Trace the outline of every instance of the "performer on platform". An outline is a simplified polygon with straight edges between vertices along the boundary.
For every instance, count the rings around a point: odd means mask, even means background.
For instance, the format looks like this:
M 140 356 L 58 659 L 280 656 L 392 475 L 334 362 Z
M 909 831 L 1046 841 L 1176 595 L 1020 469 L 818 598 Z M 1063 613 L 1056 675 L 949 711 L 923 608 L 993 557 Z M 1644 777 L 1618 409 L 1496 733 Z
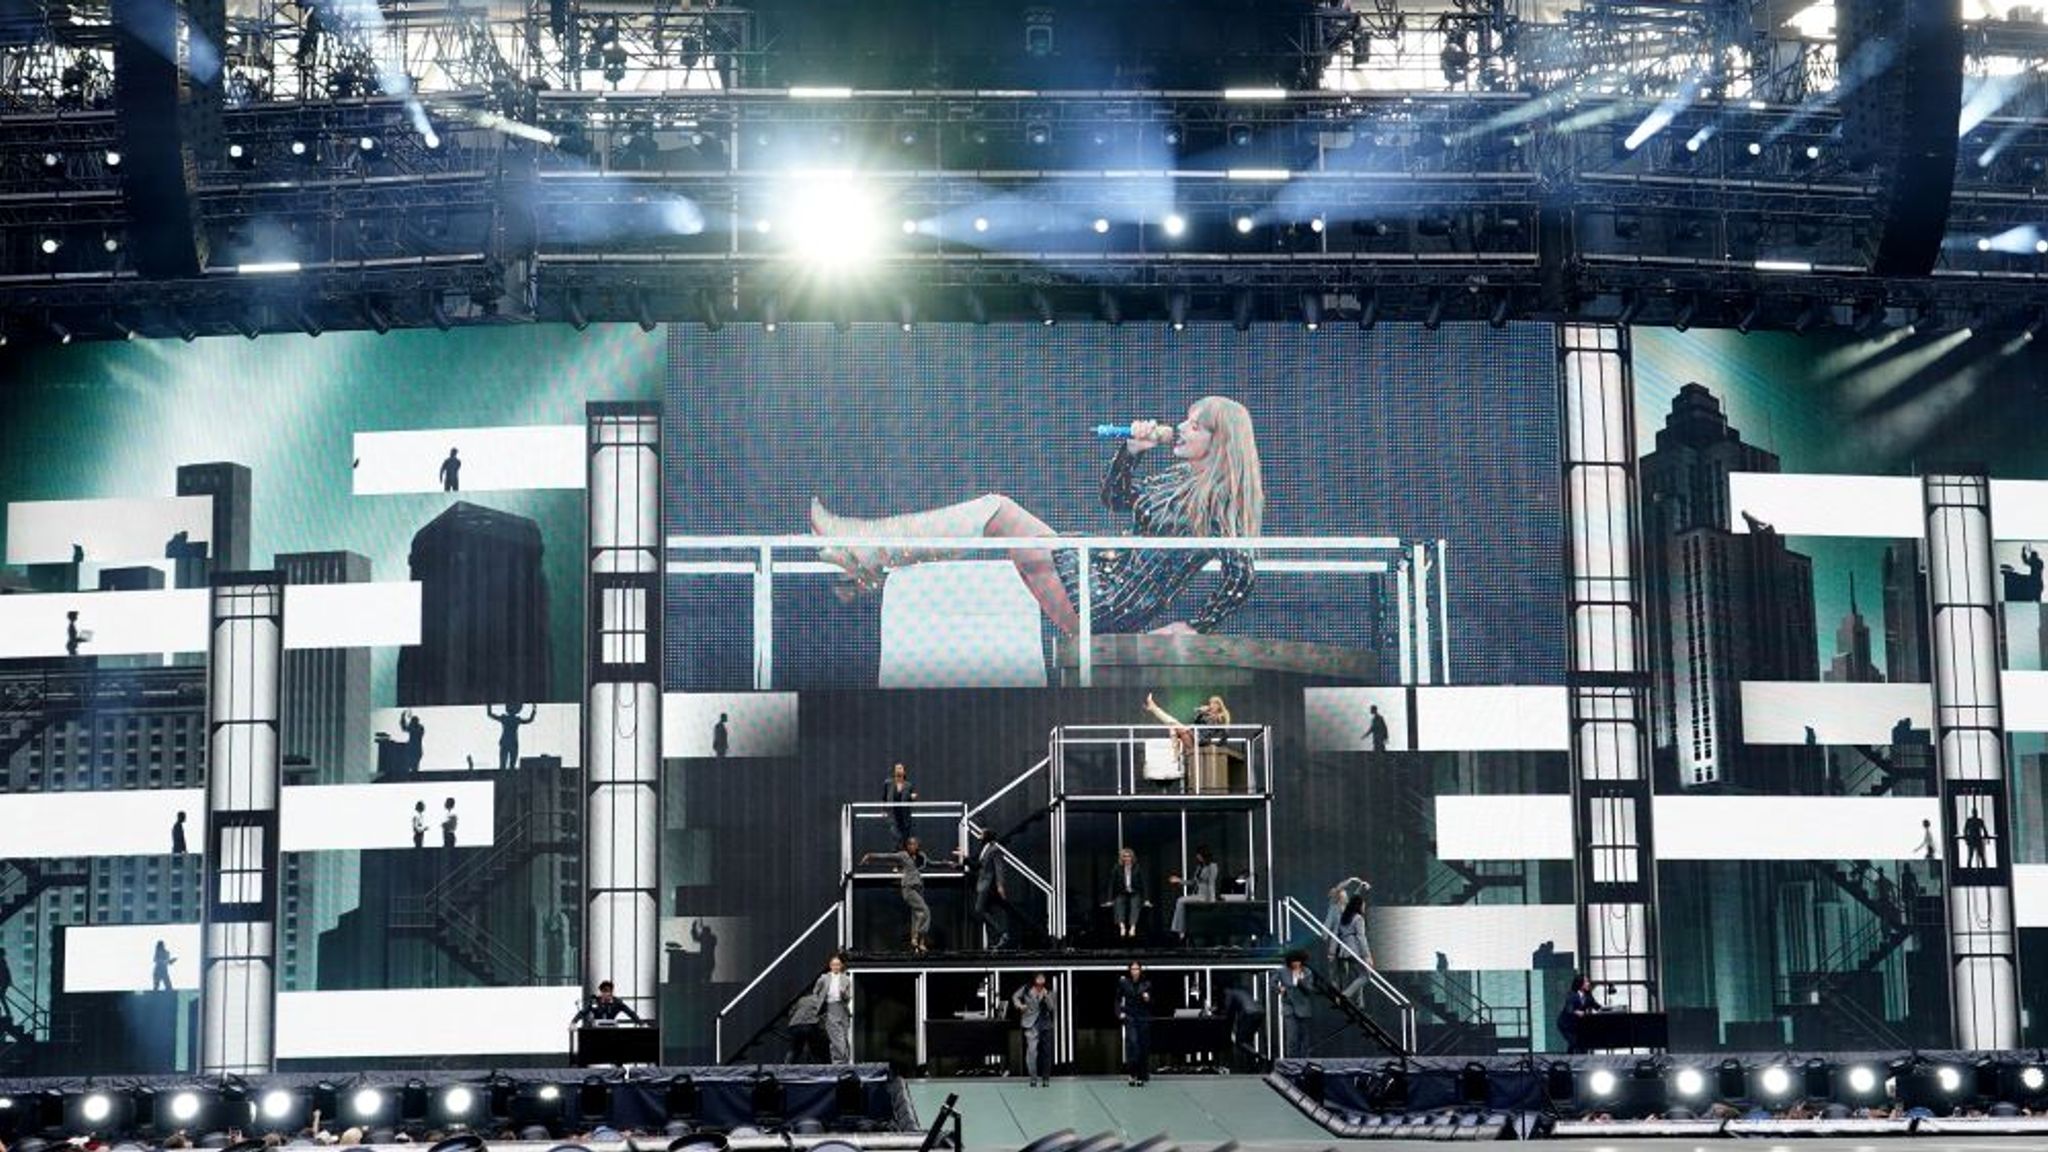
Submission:
M 1141 963 L 1133 959 L 1129 964 L 1126 975 L 1119 978 L 1116 995 L 1116 1014 L 1122 1028 L 1124 1058 L 1132 1086 L 1141 1086 L 1149 1081 L 1149 1038 L 1152 1013 L 1151 986 Z
M 1134 851 L 1126 846 L 1119 851 L 1118 863 L 1112 874 L 1108 895 L 1103 906 L 1111 908 L 1120 939 L 1134 939 L 1137 934 L 1137 927 L 1140 911 L 1150 903 L 1145 896 L 1145 884 L 1142 870 L 1137 866 Z
M 1306 967 L 1306 953 L 1296 950 L 1286 954 L 1284 970 L 1274 974 L 1282 1025 L 1282 1057 L 1287 1058 L 1306 1058 L 1310 1053 L 1310 1022 L 1313 1012 L 1314 973 Z
M 898 869 L 900 893 L 910 915 L 909 948 L 915 954 L 922 955 L 928 952 L 928 933 L 930 922 L 930 910 L 925 898 L 923 869 L 929 866 L 930 860 L 922 851 L 917 836 L 906 837 L 900 851 L 877 853 L 864 853 L 860 861 L 864 865 L 874 860 L 892 864 Z
M 851 975 L 847 972 L 844 958 L 836 952 L 828 957 L 826 971 L 816 978 L 811 995 L 817 1002 L 828 1042 L 830 1063 L 841 1065 L 851 1064 Z
M 1049 1085 L 1053 1052 L 1056 1003 L 1045 972 L 1034 973 L 1030 984 L 1018 989 L 1010 1000 L 1019 1013 L 1024 1038 L 1025 1068 L 1032 1087 Z
M 614 983 L 607 979 L 599 982 L 595 994 L 589 996 L 571 1022 L 575 1026 L 591 1023 L 615 1024 L 621 1015 L 637 1025 L 646 1023 L 625 1001 L 614 996 Z
M 1569 1053 L 1576 1054 L 1586 1051 L 1579 1040 L 1579 1024 L 1587 1015 L 1603 1011 L 1602 1005 L 1593 997 L 1591 979 L 1583 974 L 1575 974 L 1565 1004 L 1556 1021 L 1559 1031 L 1567 1043 Z
M 1176 430 L 1146 419 L 1132 423 L 1130 438 L 1115 453 L 1101 492 L 1107 508 L 1132 515 L 1132 533 L 1141 536 L 1258 536 L 1265 504 L 1261 467 L 1251 417 L 1238 401 L 1212 396 L 1196 402 Z M 1137 550 L 1091 554 L 1091 629 L 1097 633 L 1151 632 L 1177 634 L 1213 631 L 1247 600 L 1255 578 L 1250 552 L 1237 549 L 1214 550 Z M 839 537 L 1053 538 L 1056 531 L 1014 500 L 992 492 L 969 501 L 929 511 L 872 519 L 839 516 L 814 499 L 809 517 L 816 533 Z M 1047 619 L 1068 636 L 1078 631 L 1078 564 L 1073 550 L 1017 549 L 1008 553 Z M 838 546 L 821 549 L 819 558 L 845 569 L 850 593 L 878 591 L 890 570 L 950 555 L 938 549 Z M 1201 607 L 1185 620 L 1168 618 L 1178 594 L 1212 559 L 1220 564 L 1223 578 Z M 1176 463 L 1141 479 L 1138 473 L 1142 455 L 1170 440 Z
M 908 778 L 906 765 L 899 762 L 892 766 L 889 778 L 886 782 L 882 799 L 884 803 L 897 805 L 888 811 L 895 830 L 895 843 L 900 848 L 911 838 L 912 820 L 912 810 L 908 805 L 917 801 L 918 795 Z
M 975 919 L 982 924 L 991 949 L 999 950 L 1009 946 L 1010 937 L 1003 910 L 1008 908 L 1005 880 L 1007 867 L 1002 849 L 993 828 L 983 828 L 979 834 L 981 847 L 975 859 L 976 871 L 972 909 Z
M 1172 735 L 1184 769 L 1184 778 L 1194 779 L 1197 767 L 1194 758 L 1198 744 L 1216 744 L 1222 742 L 1223 734 L 1214 728 L 1231 724 L 1231 714 L 1221 695 L 1213 695 L 1197 708 L 1192 724 L 1183 722 L 1159 705 L 1153 695 L 1148 693 L 1144 707 L 1155 719 L 1173 729 Z
M 829 1059 L 829 1048 L 820 1019 L 822 1006 L 816 994 L 815 986 L 797 998 L 790 1011 L 788 1026 L 789 1045 L 784 1063 L 793 1064 L 823 1062 Z
M 1343 911 L 1353 896 L 1368 896 L 1372 889 L 1371 883 L 1360 877 L 1352 876 L 1338 882 L 1327 893 L 1323 925 L 1332 938 L 1326 948 L 1326 962 L 1335 963 L 1338 953 L 1335 937 L 1340 926 Z
M 1183 887 L 1183 891 L 1175 902 L 1170 928 L 1177 938 L 1185 942 L 1187 904 L 1192 903 L 1214 903 L 1218 898 L 1220 879 L 1220 868 L 1213 858 L 1209 848 L 1205 843 L 1195 849 L 1191 880 L 1185 883 L 1178 877 L 1169 878 L 1169 883 Z

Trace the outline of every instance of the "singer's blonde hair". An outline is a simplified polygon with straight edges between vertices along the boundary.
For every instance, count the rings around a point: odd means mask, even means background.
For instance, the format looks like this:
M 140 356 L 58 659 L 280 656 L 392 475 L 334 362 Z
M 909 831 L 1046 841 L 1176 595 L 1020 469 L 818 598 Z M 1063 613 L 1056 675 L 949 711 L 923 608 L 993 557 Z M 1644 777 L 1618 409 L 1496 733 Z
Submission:
M 1203 535 L 1256 536 L 1261 530 L 1265 500 L 1260 459 L 1250 413 L 1240 402 L 1221 396 L 1208 396 L 1197 401 L 1191 411 L 1194 419 L 1211 433 L 1208 465 L 1190 470 L 1176 497 L 1194 533 Z

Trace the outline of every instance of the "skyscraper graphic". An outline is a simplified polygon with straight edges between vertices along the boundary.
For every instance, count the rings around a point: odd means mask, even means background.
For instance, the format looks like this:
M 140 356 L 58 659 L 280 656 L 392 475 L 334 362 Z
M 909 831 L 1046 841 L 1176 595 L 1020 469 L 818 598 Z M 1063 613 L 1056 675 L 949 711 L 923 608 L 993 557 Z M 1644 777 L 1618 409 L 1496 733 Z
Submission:
M 1650 624 L 1653 734 L 1661 786 L 1818 792 L 1821 761 L 1815 749 L 1744 746 L 1739 687 L 1743 680 L 1817 680 L 1818 666 L 1811 560 L 1791 550 L 1771 526 L 1753 522 L 1746 533 L 1731 530 L 1728 477 L 1733 472 L 1777 472 L 1777 456 L 1743 441 L 1708 388 L 1692 382 L 1681 389 L 1651 452 L 1642 459 L 1641 485 L 1645 507 L 1646 616 Z
M 541 702 L 551 698 L 551 656 L 547 593 L 542 566 L 543 545 L 538 525 L 530 519 L 458 501 L 421 529 L 413 539 L 409 560 L 411 577 L 422 585 L 422 643 L 400 651 L 396 702 L 403 707 Z
M 1837 625 L 1834 656 L 1829 669 L 1822 678 L 1830 682 L 1851 682 L 1864 683 L 1881 682 L 1884 678 L 1872 661 L 1870 629 L 1858 606 L 1853 574 L 1850 578 L 1850 608 Z
M 252 480 L 250 468 L 229 461 L 179 465 L 176 474 L 176 493 L 180 496 L 211 496 L 213 500 L 212 525 L 208 545 L 210 570 L 214 572 L 249 570 L 249 553 Z M 197 586 L 205 586 L 203 577 Z

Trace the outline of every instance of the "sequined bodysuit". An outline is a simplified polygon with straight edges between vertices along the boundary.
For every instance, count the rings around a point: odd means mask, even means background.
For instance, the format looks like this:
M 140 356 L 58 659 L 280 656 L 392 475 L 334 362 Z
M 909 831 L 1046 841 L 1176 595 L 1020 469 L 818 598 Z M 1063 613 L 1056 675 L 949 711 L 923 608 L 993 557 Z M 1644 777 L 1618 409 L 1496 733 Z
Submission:
M 1165 622 L 1162 618 L 1191 579 L 1212 559 L 1221 564 L 1221 582 L 1187 622 L 1198 632 L 1211 632 L 1247 601 L 1256 576 L 1249 552 L 1240 550 L 1140 550 L 1091 553 L 1091 630 L 1096 633 L 1126 633 L 1147 631 Z M 1101 498 L 1108 509 L 1132 513 L 1132 535 L 1157 537 L 1196 535 L 1173 496 L 1190 469 L 1181 463 L 1140 480 L 1137 474 L 1139 457 L 1119 447 L 1104 479 Z M 1079 609 L 1077 553 L 1071 550 L 1054 551 L 1055 566 L 1070 601 Z

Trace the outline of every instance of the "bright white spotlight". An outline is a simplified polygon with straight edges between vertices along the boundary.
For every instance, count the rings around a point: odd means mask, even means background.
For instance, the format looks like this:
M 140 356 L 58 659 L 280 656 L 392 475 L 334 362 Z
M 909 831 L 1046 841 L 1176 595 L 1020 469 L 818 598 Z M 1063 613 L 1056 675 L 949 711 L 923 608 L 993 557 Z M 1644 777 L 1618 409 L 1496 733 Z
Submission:
M 308 149 L 307 143 L 303 140 L 295 139 L 290 144 L 289 149 L 292 155 L 297 156 L 304 156 Z
M 1952 1066 L 1944 1065 L 1938 1069 L 1936 1075 L 1937 1083 L 1941 1091 L 1948 1094 L 1954 1094 L 1960 1090 L 1962 1083 L 1962 1077 L 1960 1071 Z
M 200 1110 L 201 1103 L 197 1094 L 188 1091 L 174 1094 L 169 1106 L 169 1114 L 177 1122 L 188 1123 L 196 1118 Z
M 826 268 L 847 268 L 861 263 L 872 255 L 878 243 L 877 210 L 868 191 L 841 178 L 805 180 L 793 190 L 787 209 L 779 214 L 789 221 L 790 250 L 802 259 Z
M 907 218 L 901 221 L 901 230 L 904 235 L 915 235 L 919 230 L 918 224 L 915 220 Z
M 119 167 L 123 160 L 123 155 L 117 150 L 110 149 L 105 152 L 104 159 L 108 167 Z
M 1977 239 L 1975 246 L 1979 252 L 1987 252 L 1991 251 L 1993 246 L 1992 241 L 1989 237 L 1981 237 Z
M 773 222 L 768 218 L 764 217 L 756 220 L 755 225 L 755 229 L 759 234 L 766 235 L 771 233 L 773 229 Z
M 233 143 L 229 145 L 228 153 L 231 159 L 242 159 L 246 154 L 246 149 L 241 143 Z
M 1876 1088 L 1878 1081 L 1876 1071 L 1868 1065 L 1859 1065 L 1851 1068 L 1847 1074 L 1847 1086 L 1856 1094 L 1869 1094 Z
M 49 255 L 56 253 L 61 245 L 59 240 L 54 237 L 44 237 L 40 242 L 39 246 L 42 253 Z
M 1093 221 L 1092 226 L 1094 232 L 1098 234 L 1106 234 L 1110 228 L 1110 222 L 1105 218 L 1098 217 Z
M 1686 1067 L 1679 1070 L 1674 1079 L 1674 1086 L 1679 1095 L 1690 1098 L 1700 1096 L 1705 1090 L 1705 1077 L 1697 1068 Z
M 2043 1069 L 2037 1066 L 2027 1066 L 2022 1069 L 2019 1075 L 2019 1080 L 2023 1087 L 2029 1091 L 2040 1091 L 2048 1081 L 2048 1075 L 2044 1075 Z
M 454 1116 L 468 1113 L 474 1104 L 474 1093 L 466 1086 L 456 1085 L 447 1089 L 442 1098 L 443 1109 Z
M 989 220 L 985 217 L 978 216 L 973 219 L 972 224 L 973 230 L 978 233 L 985 233 L 989 230 L 990 224 Z
M 1170 237 L 1178 237 L 1184 234 L 1186 227 L 1186 219 L 1178 213 L 1169 213 L 1162 222 L 1163 231 Z
M 1594 1096 L 1604 1098 L 1612 1095 L 1616 1087 L 1616 1076 L 1610 1069 L 1596 1069 L 1588 1075 L 1587 1086 Z
M 1751 156 L 1760 156 L 1763 150 L 1762 143 L 1755 141 L 1751 141 L 1746 146 L 1746 152 Z
M 1782 1096 L 1788 1093 L 1791 1087 L 1791 1075 L 1783 1066 L 1770 1066 L 1762 1072 L 1760 1080 L 1763 1091 L 1768 1095 L 1775 1097 Z
M 88 1122 L 96 1124 L 103 1122 L 110 1116 L 112 1109 L 112 1099 L 104 1093 L 93 1093 L 85 1098 L 81 1106 L 81 1116 Z
M 422 140 L 425 147 L 430 150 L 438 150 L 441 145 L 441 137 L 430 128 L 422 135 Z
M 1817 160 L 1821 154 L 1821 149 L 1819 145 L 1815 144 L 1809 144 L 1805 149 L 1805 155 L 1808 160 Z
M 280 1089 L 274 1089 L 264 1093 L 260 1100 L 261 1112 L 264 1118 L 275 1121 L 284 1119 L 291 1113 L 294 1101 L 290 1093 Z
M 361 1088 L 352 1095 L 350 1103 L 351 1110 L 356 1117 L 365 1119 L 377 1116 L 383 1105 L 382 1093 L 373 1088 Z
M 1234 227 L 1239 234 L 1248 234 L 1253 231 L 1254 222 L 1251 216 L 1241 215 L 1234 220 Z
M 1315 217 L 1310 220 L 1309 225 L 1310 229 L 1313 233 L 1320 234 L 1324 232 L 1326 228 L 1326 221 L 1321 217 Z
M 2034 250 L 2037 254 L 2048 254 L 2048 238 L 2035 240 Z
M 366 153 L 374 151 L 376 147 L 376 142 L 374 138 L 366 135 L 359 138 L 358 143 L 359 149 Z
M 560 1095 L 560 1088 L 554 1084 L 546 1084 L 539 1089 L 537 1095 L 540 1100 L 547 1101 L 553 1101 L 558 1099 Z
M 0 1096 L 0 1111 L 11 1110 L 14 1106 L 14 1101 L 12 1097 L 4 1096 Z

